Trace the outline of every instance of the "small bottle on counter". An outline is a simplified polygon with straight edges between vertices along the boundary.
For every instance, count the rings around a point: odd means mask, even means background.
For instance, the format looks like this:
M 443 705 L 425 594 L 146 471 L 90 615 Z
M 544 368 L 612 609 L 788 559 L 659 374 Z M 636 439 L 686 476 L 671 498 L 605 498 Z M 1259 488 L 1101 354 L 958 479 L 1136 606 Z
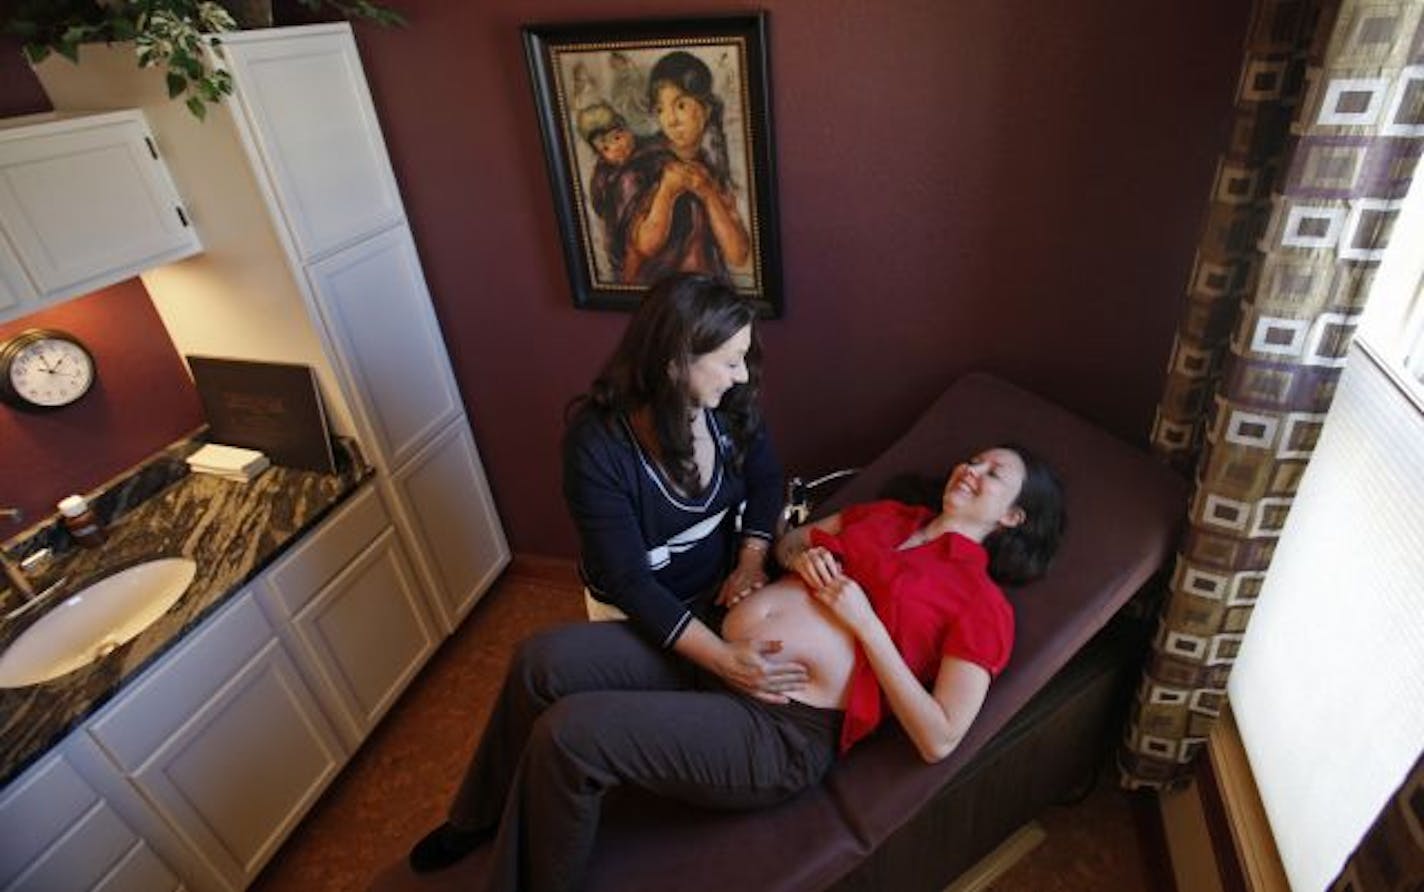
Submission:
M 96 547 L 105 541 L 106 535 L 94 510 L 84 498 L 78 495 L 72 495 L 58 502 L 58 508 L 64 525 L 76 542 L 85 547 Z

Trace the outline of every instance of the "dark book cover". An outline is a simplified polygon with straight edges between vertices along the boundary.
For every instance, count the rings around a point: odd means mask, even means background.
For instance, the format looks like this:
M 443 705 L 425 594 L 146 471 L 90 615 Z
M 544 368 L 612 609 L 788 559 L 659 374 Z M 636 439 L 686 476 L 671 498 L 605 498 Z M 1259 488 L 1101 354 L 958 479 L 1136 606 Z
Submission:
M 277 465 L 329 473 L 336 471 L 330 433 L 313 369 L 307 365 L 253 361 L 186 355 L 209 425 L 209 437 L 212 442 L 259 450 Z

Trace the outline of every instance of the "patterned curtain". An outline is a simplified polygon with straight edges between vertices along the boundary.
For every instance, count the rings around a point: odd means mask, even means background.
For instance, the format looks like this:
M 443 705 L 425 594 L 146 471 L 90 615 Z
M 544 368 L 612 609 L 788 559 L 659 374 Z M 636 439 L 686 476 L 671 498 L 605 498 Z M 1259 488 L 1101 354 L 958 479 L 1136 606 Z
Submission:
M 1335 880 L 1328 888 L 1328 892 L 1418 892 L 1424 888 L 1424 755 L 1420 756 L 1397 792 L 1386 804 Z
M 1161 788 L 1183 784 L 1225 700 L 1227 680 L 1299 481 L 1313 451 L 1374 275 L 1424 143 L 1424 0 L 1257 0 L 1246 48 L 1229 145 L 1220 162 L 1152 437 L 1154 450 L 1172 465 L 1195 474 L 1195 487 L 1158 629 L 1119 757 L 1124 786 Z

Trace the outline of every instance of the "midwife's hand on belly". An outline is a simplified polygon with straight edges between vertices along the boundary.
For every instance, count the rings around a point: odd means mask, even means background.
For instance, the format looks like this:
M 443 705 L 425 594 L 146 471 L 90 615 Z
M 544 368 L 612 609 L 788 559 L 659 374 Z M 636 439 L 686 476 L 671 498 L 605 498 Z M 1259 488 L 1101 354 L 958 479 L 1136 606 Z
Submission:
M 784 642 L 784 646 L 773 658 L 796 663 L 807 671 L 807 681 L 802 687 L 785 692 L 790 699 L 821 708 L 843 708 L 855 662 L 855 636 L 831 611 L 817 602 L 800 579 L 789 574 L 756 591 L 727 614 L 722 625 L 722 634 L 727 642 Z
M 790 699 L 787 695 L 797 693 L 807 685 L 809 677 L 807 667 L 799 661 L 777 658 L 783 648 L 780 640 L 740 640 L 726 642 L 725 657 L 718 668 L 718 675 L 730 685 L 748 695 L 769 703 L 785 703 Z

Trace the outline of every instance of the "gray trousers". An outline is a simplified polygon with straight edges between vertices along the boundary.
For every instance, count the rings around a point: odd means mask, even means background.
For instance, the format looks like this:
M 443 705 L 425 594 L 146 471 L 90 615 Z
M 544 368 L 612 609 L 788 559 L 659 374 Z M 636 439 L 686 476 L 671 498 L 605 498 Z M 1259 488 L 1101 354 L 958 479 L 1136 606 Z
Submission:
M 466 830 L 497 829 L 488 889 L 550 891 L 580 889 L 592 851 L 604 793 L 624 785 L 699 806 L 723 809 L 754 809 L 782 801 L 822 779 L 836 757 L 842 713 L 798 704 L 770 705 L 732 692 L 670 651 L 661 651 L 638 636 L 626 622 L 568 625 L 536 635 L 520 644 L 475 755 L 449 812 L 449 823 Z

